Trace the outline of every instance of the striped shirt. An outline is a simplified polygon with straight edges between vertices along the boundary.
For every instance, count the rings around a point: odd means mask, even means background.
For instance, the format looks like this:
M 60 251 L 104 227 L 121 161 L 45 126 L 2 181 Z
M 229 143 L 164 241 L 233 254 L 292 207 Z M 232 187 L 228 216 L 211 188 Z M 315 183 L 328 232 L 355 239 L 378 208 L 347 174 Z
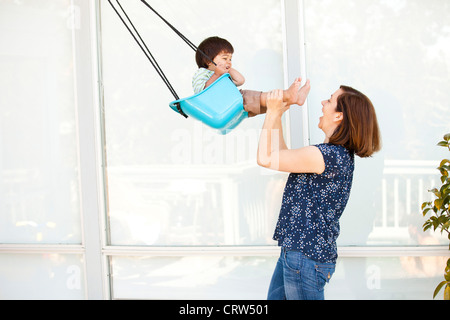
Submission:
M 195 95 L 203 90 L 204 90 L 206 83 L 211 77 L 214 73 L 215 72 L 204 68 L 199 68 L 195 74 L 194 75 L 192 81 L 192 85 Z

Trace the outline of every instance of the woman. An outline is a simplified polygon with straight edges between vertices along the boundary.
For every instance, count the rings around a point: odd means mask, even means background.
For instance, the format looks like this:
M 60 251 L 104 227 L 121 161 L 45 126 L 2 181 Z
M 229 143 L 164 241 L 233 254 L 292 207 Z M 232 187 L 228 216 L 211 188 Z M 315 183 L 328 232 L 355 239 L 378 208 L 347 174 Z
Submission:
M 268 296 L 268 300 L 289 299 L 305 299 L 324 300 L 324 287 L 334 273 L 337 256 L 336 240 L 339 234 L 339 219 L 349 198 L 354 168 L 354 154 L 364 158 L 380 150 L 381 144 L 376 114 L 371 101 L 359 91 L 342 85 L 329 99 L 322 102 L 322 116 L 318 125 L 325 135 L 325 143 L 293 150 L 287 149 L 282 132 L 282 114 L 291 107 L 282 101 L 282 91 L 276 90 L 269 93 L 267 100 L 267 112 L 259 143 L 258 156 L 258 164 L 264 167 L 290 173 L 284 192 L 282 205 L 274 236 L 281 248 L 281 254 L 276 266 L 270 285 Z M 300 90 L 300 95 L 308 96 L 309 90 L 308 84 Z

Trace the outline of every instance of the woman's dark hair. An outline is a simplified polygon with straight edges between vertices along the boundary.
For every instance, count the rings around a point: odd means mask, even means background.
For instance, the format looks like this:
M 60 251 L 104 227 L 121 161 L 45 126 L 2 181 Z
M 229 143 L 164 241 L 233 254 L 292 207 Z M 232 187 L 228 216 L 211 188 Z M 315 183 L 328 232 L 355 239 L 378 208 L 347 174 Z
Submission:
M 376 114 L 372 103 L 369 98 L 360 92 L 348 86 L 340 86 L 344 92 L 340 94 L 337 100 L 337 104 L 336 111 L 343 113 L 343 120 L 328 141 L 333 144 L 342 145 L 362 158 L 369 157 L 381 149 L 381 137 Z
M 217 37 L 211 37 L 204 40 L 198 47 L 196 54 L 196 62 L 199 68 L 208 68 L 208 65 L 210 62 L 204 55 L 199 52 L 199 50 L 206 54 L 213 61 L 215 57 L 222 52 L 234 54 L 234 49 L 230 42 L 224 39 Z

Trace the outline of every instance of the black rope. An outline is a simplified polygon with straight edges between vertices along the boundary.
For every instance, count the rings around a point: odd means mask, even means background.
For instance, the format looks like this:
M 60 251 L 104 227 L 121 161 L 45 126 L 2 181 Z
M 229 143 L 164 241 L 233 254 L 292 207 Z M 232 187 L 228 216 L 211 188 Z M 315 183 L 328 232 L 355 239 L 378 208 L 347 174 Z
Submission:
M 165 74 L 164 73 L 153 56 L 145 43 L 139 33 L 130 19 L 121 5 L 118 0 L 116 1 L 120 8 L 135 32 L 142 43 L 142 45 L 132 31 L 126 22 L 116 8 L 111 2 L 111 0 L 108 0 L 109 3 L 121 20 L 136 42 L 144 53 L 148 59 L 170 91 L 177 101 L 179 97 Z M 186 117 L 186 115 L 179 109 L 180 113 Z
M 207 55 L 201 50 L 200 50 L 188 39 L 178 30 L 163 17 L 152 7 L 144 0 L 140 0 L 151 10 L 164 22 L 183 40 L 191 47 L 194 51 L 199 52 L 212 63 L 215 65 L 217 64 Z
M 148 59 L 170 91 L 177 101 L 179 97 L 161 68 L 154 57 L 127 14 L 118 0 L 116 1 L 126 19 L 136 34 L 136 36 L 122 16 L 110 0 L 108 0 L 111 6 L 114 10 L 127 29 Z M 207 55 L 201 50 L 200 50 L 188 39 L 178 30 L 164 18 L 144 0 L 140 0 L 150 9 L 164 22 L 192 49 L 197 52 L 203 55 L 207 60 L 216 65 L 216 63 Z M 182 110 L 179 103 L 177 103 L 177 108 L 180 114 L 187 118 L 188 117 Z

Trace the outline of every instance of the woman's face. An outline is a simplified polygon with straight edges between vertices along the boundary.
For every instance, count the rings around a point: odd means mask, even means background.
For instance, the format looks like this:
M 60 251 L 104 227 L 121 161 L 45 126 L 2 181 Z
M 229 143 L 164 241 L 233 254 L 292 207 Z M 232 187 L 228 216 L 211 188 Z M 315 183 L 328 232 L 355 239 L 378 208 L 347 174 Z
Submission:
M 342 112 L 337 112 L 336 110 L 337 104 L 337 100 L 340 94 L 344 92 L 341 88 L 332 95 L 330 99 L 322 101 L 322 107 L 323 105 L 322 111 L 323 115 L 320 119 L 318 127 L 323 131 L 328 138 L 333 134 L 335 130 L 342 121 Z

